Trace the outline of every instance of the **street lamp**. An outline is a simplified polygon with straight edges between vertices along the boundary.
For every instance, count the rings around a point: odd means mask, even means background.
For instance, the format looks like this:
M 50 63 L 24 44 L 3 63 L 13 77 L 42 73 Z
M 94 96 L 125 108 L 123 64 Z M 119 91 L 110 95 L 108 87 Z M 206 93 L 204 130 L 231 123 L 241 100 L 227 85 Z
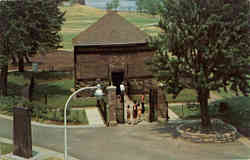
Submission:
M 125 123 L 125 108 L 124 99 L 125 91 L 125 87 L 123 83 L 123 81 L 120 85 L 121 98 L 122 106 L 123 114 L 122 123 Z
M 94 94 L 97 99 L 101 99 L 102 98 L 104 94 L 101 88 L 101 86 L 99 83 L 97 86 L 91 87 L 86 87 L 78 89 L 78 90 L 71 94 L 67 101 L 65 105 L 64 112 L 64 132 L 65 130 L 64 135 L 64 160 L 67 160 L 67 115 L 66 117 L 67 109 L 68 105 L 71 99 L 78 93 L 85 90 L 92 89 L 96 89 Z

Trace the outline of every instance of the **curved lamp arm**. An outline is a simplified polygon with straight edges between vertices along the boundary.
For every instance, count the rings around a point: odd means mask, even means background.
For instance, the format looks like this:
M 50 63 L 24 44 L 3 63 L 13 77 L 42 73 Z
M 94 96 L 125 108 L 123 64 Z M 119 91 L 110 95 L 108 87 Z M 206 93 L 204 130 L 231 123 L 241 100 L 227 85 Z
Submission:
M 93 87 L 87 87 L 78 89 L 78 90 L 71 94 L 67 101 L 65 105 L 64 112 L 64 144 L 65 142 L 64 146 L 65 144 L 64 156 L 64 160 L 67 160 L 67 126 L 66 128 L 67 124 L 67 116 L 66 118 L 67 108 L 69 103 L 73 96 L 74 96 L 78 93 L 85 90 L 90 89 L 96 89 L 99 87 L 95 86 Z

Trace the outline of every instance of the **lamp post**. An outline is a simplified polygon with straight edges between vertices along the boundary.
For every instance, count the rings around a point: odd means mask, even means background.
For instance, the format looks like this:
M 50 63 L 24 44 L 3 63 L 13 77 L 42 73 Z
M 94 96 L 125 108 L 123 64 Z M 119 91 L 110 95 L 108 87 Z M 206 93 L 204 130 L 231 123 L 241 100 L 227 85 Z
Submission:
M 74 96 L 78 93 L 85 90 L 92 89 L 96 89 L 95 92 L 95 94 L 94 94 L 97 99 L 101 99 L 104 94 L 101 88 L 101 85 L 99 84 L 96 86 L 90 87 L 86 87 L 78 89 L 78 90 L 71 94 L 67 101 L 65 105 L 64 112 L 64 160 L 67 160 L 67 115 L 66 117 L 67 109 L 68 105 L 73 96 Z
M 125 87 L 123 83 L 121 83 L 120 86 L 121 95 L 122 109 L 123 114 L 122 123 L 125 123 L 125 103 L 124 105 L 125 101 L 124 103 L 125 89 Z

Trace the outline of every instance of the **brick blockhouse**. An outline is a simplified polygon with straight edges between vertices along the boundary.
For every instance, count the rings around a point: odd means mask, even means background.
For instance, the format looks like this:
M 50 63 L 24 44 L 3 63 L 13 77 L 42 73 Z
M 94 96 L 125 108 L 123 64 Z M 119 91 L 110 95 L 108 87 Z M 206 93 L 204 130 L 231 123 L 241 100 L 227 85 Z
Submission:
M 87 29 L 81 33 L 72 40 L 74 47 L 74 62 L 75 84 L 76 89 L 82 87 L 95 85 L 97 78 L 107 85 L 113 84 L 118 87 L 116 93 L 120 93 L 119 86 L 123 81 L 128 88 L 129 95 L 130 94 L 147 91 L 146 89 L 152 78 L 152 73 L 147 70 L 147 66 L 145 64 L 145 60 L 150 59 L 154 53 L 153 49 L 149 48 L 147 41 L 148 35 L 137 27 L 126 20 L 117 13 L 115 12 L 108 12 L 108 13 Z

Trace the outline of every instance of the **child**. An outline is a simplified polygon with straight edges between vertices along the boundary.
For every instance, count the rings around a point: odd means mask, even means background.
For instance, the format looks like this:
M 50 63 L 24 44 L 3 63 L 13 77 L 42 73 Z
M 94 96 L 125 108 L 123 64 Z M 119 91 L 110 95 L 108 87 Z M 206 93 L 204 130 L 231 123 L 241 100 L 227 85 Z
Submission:
M 138 120 L 141 121 L 142 111 L 142 109 L 140 105 L 138 107 Z
M 134 125 L 136 123 L 137 119 L 137 115 L 138 111 L 136 101 L 133 107 L 133 117 Z
M 144 100 L 144 95 L 142 95 L 141 98 L 142 111 L 143 116 L 145 111 Z

